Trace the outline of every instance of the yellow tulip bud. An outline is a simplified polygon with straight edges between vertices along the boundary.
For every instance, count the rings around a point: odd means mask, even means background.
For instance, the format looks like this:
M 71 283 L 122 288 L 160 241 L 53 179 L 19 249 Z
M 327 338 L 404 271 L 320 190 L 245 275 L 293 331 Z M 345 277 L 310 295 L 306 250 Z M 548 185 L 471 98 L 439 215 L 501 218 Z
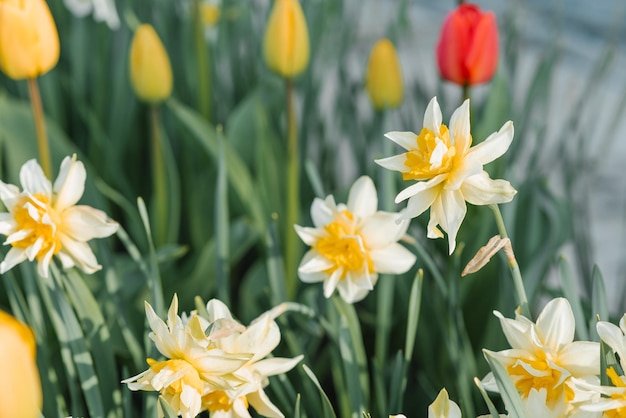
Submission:
M 142 100 L 152 103 L 157 103 L 166 99 L 171 95 L 173 81 L 170 61 L 167 53 L 158 35 L 152 26 L 148 24 L 143 24 L 139 26 L 134 35 L 130 51 L 130 74 L 132 86 L 137 96 Z
M 36 361 L 36 347 L 33 332 L 28 326 L 20 322 L 12 316 L 0 310 L 0 417 L 8 417 L 39 418 L 42 405 L 42 391 Z
M 264 56 L 267 66 L 272 70 L 284 77 L 290 78 L 297 75 L 304 70 L 308 63 L 309 57 L 309 39 L 306 21 L 302 9 L 298 0 L 275 0 L 266 29 L 264 40 Z
M 380 39 L 374 46 L 371 51 L 367 68 L 366 81 L 366 87 L 374 107 L 379 110 L 397 107 L 401 102 L 403 98 L 403 84 L 401 70 L 399 60 L 395 49 L 392 43 L 387 39 Z
M 59 58 L 59 39 L 55 23 L 45 0 L 23 0 L 19 1 L 7 0 L 0 0 L 0 69 L 8 76 L 16 80 L 28 78 L 34 78 L 47 72 L 55 66 Z

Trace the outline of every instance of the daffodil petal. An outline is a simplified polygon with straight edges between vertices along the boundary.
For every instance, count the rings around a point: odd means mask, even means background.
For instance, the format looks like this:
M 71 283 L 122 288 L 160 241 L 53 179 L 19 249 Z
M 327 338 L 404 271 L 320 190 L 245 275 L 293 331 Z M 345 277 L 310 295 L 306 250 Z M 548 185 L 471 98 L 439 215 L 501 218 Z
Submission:
M 476 205 L 484 205 L 504 203 L 511 201 L 517 192 L 507 180 L 492 180 L 484 170 L 481 174 L 474 175 L 466 179 L 461 186 L 461 190 L 467 202 Z
M 514 134 L 514 129 L 512 121 L 507 121 L 498 132 L 492 133 L 489 137 L 479 144 L 469 149 L 469 150 L 465 158 L 472 159 L 482 165 L 484 165 L 496 159 L 504 154 L 508 149 L 512 142 Z
M 330 260 L 326 258 L 321 255 L 315 250 L 309 250 L 305 255 L 302 260 L 298 269 L 298 272 L 306 273 L 310 273 L 321 272 L 328 270 L 334 267 L 334 263 Z
M 417 136 L 415 133 L 407 131 L 403 132 L 397 131 L 392 131 L 391 132 L 387 132 L 384 136 L 400 146 L 406 150 L 410 150 L 415 148 L 417 144 Z
M 445 224 L 441 227 L 448 233 L 449 249 L 449 253 L 452 254 L 456 245 L 456 237 L 467 210 L 463 194 L 459 191 L 449 191 L 443 190 L 440 194 L 440 198 L 442 203 L 441 207 L 443 210 L 443 215 L 439 217 L 445 219 Z
M 271 376 L 281 374 L 286 372 L 292 369 L 303 359 L 304 355 L 300 355 L 293 358 L 279 358 L 277 357 L 264 359 L 259 361 L 255 363 L 254 370 L 262 375 L 267 376 Z
M 563 346 L 572 342 L 574 337 L 575 329 L 575 319 L 569 302 L 564 298 L 554 298 L 544 308 L 538 317 L 536 323 L 536 327 L 545 344 L 550 347 L 556 350 L 560 350 Z
M 398 214 L 396 213 L 379 211 L 368 218 L 367 223 L 363 225 L 360 234 L 365 242 L 369 244 L 368 247 L 372 249 L 385 247 L 397 241 L 404 236 L 410 224 L 409 220 L 398 222 Z
M 530 352 L 534 350 L 534 347 L 528 336 L 529 329 L 528 325 L 514 319 L 505 318 L 500 312 L 494 310 L 494 315 L 496 315 L 500 321 L 501 327 L 509 344 L 512 348 L 525 350 Z
M 323 200 L 319 198 L 315 198 L 312 204 L 311 209 L 311 216 L 313 223 L 316 228 L 319 228 L 333 221 L 336 209 L 336 204 L 332 195 Z
M 28 161 L 21 167 L 19 176 L 20 178 L 20 182 L 24 191 L 29 194 L 43 194 L 49 197 L 51 194 L 52 190 L 50 181 L 46 178 L 41 167 L 34 158 Z
M 9 212 L 12 212 L 14 206 L 17 202 L 20 195 L 20 191 L 18 187 L 14 185 L 4 183 L 4 182 L 0 181 L 0 199 Z
M 338 268 L 330 274 L 327 280 L 325 280 L 323 285 L 324 297 L 329 298 L 333 293 L 338 284 L 339 283 L 344 271 L 343 268 Z
M 228 307 L 221 300 L 217 299 L 212 299 L 207 302 L 206 307 L 208 315 L 208 319 L 211 323 L 219 319 L 233 319 L 230 311 Z
M 83 194 L 86 177 L 86 171 L 82 162 L 76 160 L 76 156 L 74 155 L 71 157 L 65 157 L 61 164 L 60 170 L 54 185 L 54 191 L 56 194 L 56 198 L 54 205 L 57 210 L 61 211 L 74 205 L 79 201 Z
M 411 197 L 416 196 L 421 193 L 438 185 L 446 180 L 446 175 L 439 175 L 428 181 L 421 181 L 414 184 L 408 187 L 403 190 L 397 195 L 395 199 L 395 203 L 399 203 L 406 199 Z M 411 211 L 412 214 L 415 211 Z
M 320 229 L 316 228 L 307 227 L 303 227 L 299 225 L 294 225 L 294 229 L 298 235 L 306 245 L 311 246 L 315 244 L 324 234 Z
M 559 353 L 559 362 L 561 366 L 574 376 L 579 376 L 600 375 L 600 348 L 598 343 L 586 341 L 575 341 L 564 347 Z
M 441 110 L 436 97 L 433 97 L 429 102 L 425 111 L 423 123 L 423 127 L 430 130 L 439 136 L 440 132 L 440 128 L 443 122 Z
M 374 264 L 374 268 L 378 273 L 385 274 L 402 274 L 408 271 L 414 264 L 416 260 L 416 256 L 399 243 L 393 243 L 383 248 L 375 249 L 371 250 L 370 255 Z
M 89 206 L 80 205 L 68 207 L 63 214 L 63 218 L 66 234 L 76 241 L 88 241 L 94 238 L 102 238 L 107 237 L 116 232 L 119 226 L 116 222 L 109 220 L 107 215 L 102 211 L 93 208 Z
M 11 269 L 16 265 L 26 260 L 27 259 L 27 255 L 24 249 L 18 248 L 13 246 L 8 252 L 4 259 L 0 264 L 0 274 L 3 274 Z
M 407 165 L 405 164 L 406 160 L 406 153 L 384 158 L 375 160 L 375 163 L 389 170 L 403 172 L 407 172 L 409 169 Z
M 358 219 L 364 219 L 376 213 L 378 202 L 376 190 L 373 182 L 369 176 L 363 176 L 355 181 L 350 190 L 347 203 L 348 210 Z
M 101 269 L 102 266 L 98 264 L 96 257 L 87 243 L 74 240 L 64 235 L 61 235 L 62 251 L 71 257 L 79 268 L 88 274 L 91 274 Z
M 284 418 L 284 416 L 277 407 L 273 404 L 265 393 L 261 387 L 257 391 L 247 394 L 246 398 L 249 403 L 255 410 L 259 414 L 265 417 L 272 418 Z
M 461 106 L 454 111 L 450 120 L 450 129 L 451 141 L 456 149 L 456 152 L 460 155 L 465 155 L 470 147 L 471 143 L 470 120 L 469 99 L 466 99 Z

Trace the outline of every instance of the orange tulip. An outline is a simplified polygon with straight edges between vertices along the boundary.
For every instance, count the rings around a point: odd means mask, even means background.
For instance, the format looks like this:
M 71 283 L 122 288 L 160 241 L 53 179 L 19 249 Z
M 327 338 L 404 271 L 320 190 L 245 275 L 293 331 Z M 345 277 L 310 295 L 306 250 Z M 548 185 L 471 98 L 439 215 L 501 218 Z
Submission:
M 42 404 L 42 390 L 36 363 L 35 340 L 32 330 L 12 316 L 0 310 L 0 417 L 39 418 Z
M 32 0 L 16 1 L 0 0 L 0 69 L 8 76 L 16 80 L 28 78 L 34 78 L 47 72 L 55 66 L 59 58 L 59 39 L 55 23 L 45 0 Z
M 477 5 L 464 3 L 447 15 L 444 21 L 439 41 L 437 47 L 437 61 L 442 78 L 460 85 L 472 85 L 489 81 L 493 76 L 497 67 L 498 57 L 498 33 L 495 15 L 491 12 L 483 13 Z

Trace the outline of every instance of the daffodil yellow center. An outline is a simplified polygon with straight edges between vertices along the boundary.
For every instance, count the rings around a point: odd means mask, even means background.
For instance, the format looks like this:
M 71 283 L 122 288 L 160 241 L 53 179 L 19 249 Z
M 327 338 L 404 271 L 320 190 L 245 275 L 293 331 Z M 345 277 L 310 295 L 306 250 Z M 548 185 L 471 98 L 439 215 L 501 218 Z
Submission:
M 171 396 L 180 395 L 183 390 L 183 385 L 191 387 L 200 394 L 203 392 L 204 385 L 203 381 L 198 372 L 191 364 L 184 360 L 180 359 L 173 359 L 159 362 L 148 357 L 147 362 L 153 372 L 157 374 L 166 368 L 174 374 L 180 373 L 181 377 L 162 389 L 162 394 L 167 394 Z
M 63 229 L 60 217 L 51 205 L 47 196 L 43 194 L 34 194 L 34 195 L 22 197 L 20 202 L 16 205 L 16 209 L 14 213 L 14 218 L 17 225 L 17 231 L 26 233 L 25 237 L 16 241 L 11 242 L 11 245 L 18 248 L 27 248 L 32 246 L 39 240 L 41 243 L 40 249 L 36 255 L 37 260 L 43 257 L 51 250 L 56 255 L 62 248 L 59 231 Z
M 538 391 L 542 388 L 546 390 L 546 402 L 551 403 L 560 399 L 564 395 L 564 401 L 571 401 L 574 397 L 574 392 L 569 386 L 565 384 L 566 378 L 564 380 L 561 371 L 550 366 L 546 360 L 542 359 L 520 359 L 507 368 L 508 373 L 511 377 L 515 385 L 524 398 L 528 396 L 532 388 Z
M 626 384 L 617 374 L 613 367 L 609 367 L 607 370 L 607 375 L 610 379 L 613 386 L 617 387 L 626 388 Z M 626 416 L 626 407 L 622 407 L 620 408 L 604 411 L 604 416 L 608 418 L 617 418 Z M 625 394 L 612 394 L 609 396 L 613 399 L 625 400 L 626 396 Z
M 210 412 L 221 411 L 227 411 L 231 409 L 233 402 L 229 396 L 223 391 L 213 391 L 202 397 L 203 406 Z M 242 395 L 239 399 L 243 401 L 246 409 L 248 408 L 248 402 L 246 397 Z
M 417 148 L 411 150 L 406 153 L 406 159 L 404 164 L 409 170 L 402 173 L 404 180 L 428 180 L 440 174 L 450 172 L 453 168 L 454 159 L 456 152 L 455 147 L 451 144 L 448 129 L 445 125 L 441 125 L 439 135 L 427 128 L 422 129 L 416 140 L 417 144 Z
M 338 269 L 343 269 L 343 273 L 341 279 L 344 279 L 348 271 L 359 271 L 367 267 L 371 273 L 374 267 L 363 239 L 357 232 L 353 214 L 349 210 L 344 210 L 336 216 L 334 221 L 324 226 L 325 236 L 318 240 L 314 247 L 322 256 L 333 262 L 333 267 L 329 269 L 328 273 L 331 274 Z

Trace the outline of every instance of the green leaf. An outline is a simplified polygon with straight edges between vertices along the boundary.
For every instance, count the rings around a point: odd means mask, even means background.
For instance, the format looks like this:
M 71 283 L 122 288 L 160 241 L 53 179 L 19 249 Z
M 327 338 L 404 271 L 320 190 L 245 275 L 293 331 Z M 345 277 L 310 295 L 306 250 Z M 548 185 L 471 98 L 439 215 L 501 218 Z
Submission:
M 580 340 L 589 341 L 589 333 L 587 327 L 587 322 L 584 315 L 581 303 L 574 281 L 572 271 L 567 259 L 562 255 L 559 259 L 559 270 L 561 274 L 562 285 L 562 289 L 565 296 L 569 301 L 574 315 L 575 320 L 576 332 Z
M 323 417 L 336 418 L 336 415 L 333 408 L 331 403 L 328 397 L 322 388 L 315 374 L 303 363 L 302 367 L 304 371 L 309 378 L 314 384 L 317 388 L 319 392 L 322 399 L 322 404 L 324 413 Z
M 495 378 L 501 396 L 505 404 L 509 417 L 514 418 L 526 418 L 527 416 L 522 400 L 517 390 L 503 366 L 495 357 L 493 352 L 483 349 L 483 353 Z
M 493 418 L 498 418 L 501 416 L 495 407 L 495 406 L 489 397 L 484 388 L 481 381 L 477 378 L 474 378 L 474 382 L 475 384 L 478 388 L 487 406 L 492 417 Z

